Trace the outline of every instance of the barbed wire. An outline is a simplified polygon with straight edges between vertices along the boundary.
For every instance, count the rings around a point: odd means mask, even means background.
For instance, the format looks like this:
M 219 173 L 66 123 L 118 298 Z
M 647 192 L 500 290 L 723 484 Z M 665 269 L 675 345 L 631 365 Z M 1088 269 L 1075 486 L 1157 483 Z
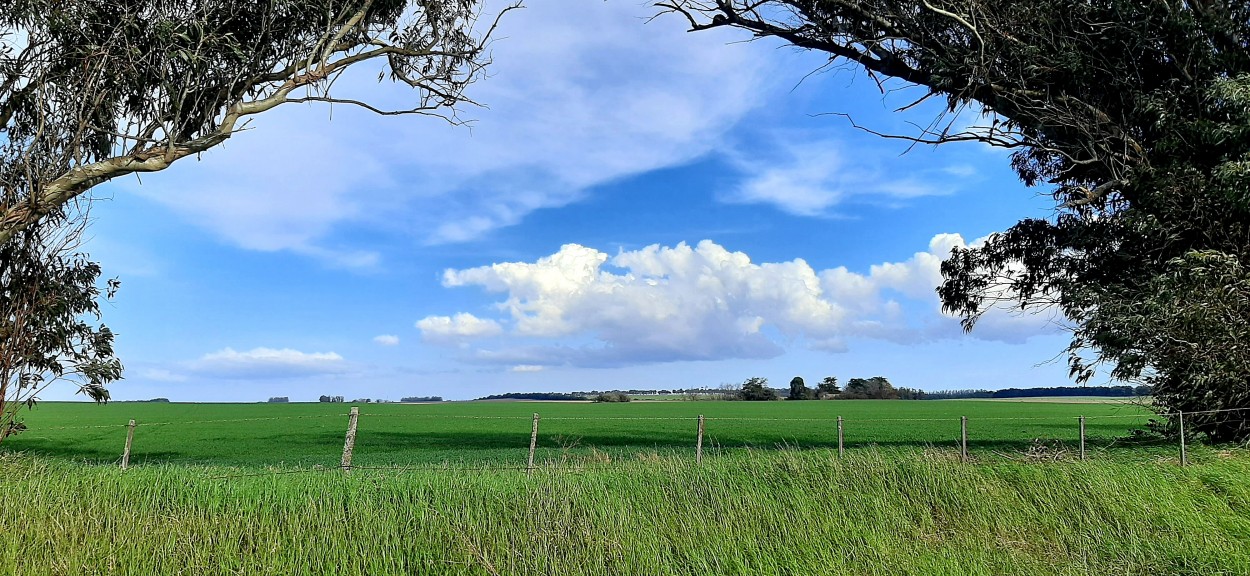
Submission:
M 1145 412 L 1137 414 L 1113 414 L 1073 416 L 969 416 L 968 421 L 1060 421 L 1084 418 L 1088 421 L 1102 419 L 1145 419 L 1157 417 L 1193 416 L 1250 411 L 1250 407 L 1159 413 Z M 349 414 L 335 414 L 195 420 L 186 421 L 136 422 L 136 427 L 191 425 L 261 421 L 348 418 Z M 687 421 L 696 420 L 700 415 L 674 416 L 540 416 L 538 420 L 547 422 L 556 421 Z M 439 414 L 383 414 L 359 413 L 360 418 L 400 418 L 423 419 L 434 418 L 480 420 L 507 420 L 530 421 L 532 416 L 453 415 Z M 804 418 L 723 416 L 704 416 L 704 421 L 813 422 L 837 423 L 839 417 Z M 841 417 L 844 423 L 899 422 L 946 422 L 963 417 L 954 415 L 945 417 L 931 417 L 915 418 L 907 417 L 873 418 Z M 56 430 L 126 428 L 128 423 L 113 424 L 40 427 L 39 430 Z
M 215 419 L 184 421 L 158 422 L 136 422 L 136 426 L 160 426 L 192 424 L 231 423 L 235 422 L 258 421 L 285 420 L 313 419 L 324 418 L 345 418 L 349 416 L 348 414 L 328 414 L 324 415 L 308 415 L 302 416 L 268 417 L 242 418 L 230 419 Z
M 250 421 L 283 420 L 315 419 L 322 418 L 346 418 L 349 414 L 327 414 L 325 415 L 315 415 L 272 417 L 239 418 L 231 419 L 215 419 L 180 421 L 152 422 L 136 421 L 136 427 L 145 426 L 162 426 L 241 422 Z M 38 430 L 60 430 L 106 428 L 128 428 L 128 422 L 119 424 L 85 425 L 39 427 Z
M 204 477 L 209 480 L 255 477 L 308 473 L 337 473 L 357 471 L 388 471 L 397 472 L 420 471 L 438 471 L 455 472 L 478 471 L 542 471 L 547 470 L 566 471 L 580 471 L 586 469 L 588 465 L 560 465 L 552 463 L 544 463 L 531 467 L 524 465 L 484 464 L 466 466 L 462 465 L 452 466 L 442 464 L 410 465 L 368 466 L 353 465 L 345 468 L 341 466 L 316 466 L 309 468 L 305 468 L 286 470 L 269 470 L 246 473 L 219 475 Z
M 57 430 L 80 429 L 107 428 L 124 428 L 128 426 L 128 424 L 110 424 L 106 425 L 88 425 L 66 426 L 44 427 L 39 427 L 38 430 Z
M 407 418 L 433 418 L 456 419 L 484 419 L 529 420 L 533 417 L 529 415 L 507 416 L 458 415 L 434 414 L 385 414 L 367 413 L 361 412 L 360 416 L 367 416 L 370 418 L 392 418 L 396 417 Z M 342 416 L 349 416 L 345 414 Z

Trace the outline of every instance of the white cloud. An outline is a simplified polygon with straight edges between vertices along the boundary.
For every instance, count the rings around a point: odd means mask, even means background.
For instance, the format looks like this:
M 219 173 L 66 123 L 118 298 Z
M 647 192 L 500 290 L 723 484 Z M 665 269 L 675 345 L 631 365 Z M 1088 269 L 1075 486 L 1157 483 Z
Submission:
M 241 248 L 264 251 L 293 250 L 343 266 L 370 266 L 376 262 L 376 255 L 356 250 L 332 250 L 317 243 L 338 222 L 359 217 L 361 199 L 352 197 L 361 191 L 380 186 L 390 181 L 386 167 L 361 148 L 337 138 L 324 128 L 325 118 L 299 118 L 299 113 L 257 118 L 256 133 L 238 134 L 224 145 L 205 154 L 205 162 L 184 161 L 171 168 L 168 173 L 150 176 L 144 185 L 126 184 L 130 189 L 165 206 Z
M 749 176 L 735 189 L 721 198 L 729 203 L 771 204 L 788 213 L 804 216 L 827 216 L 838 206 L 852 199 L 899 201 L 925 196 L 947 194 L 949 189 L 920 174 L 908 175 L 888 174 L 873 165 L 862 151 L 854 158 L 840 144 L 827 140 L 814 140 L 788 134 L 775 136 L 774 153 L 765 157 L 754 157 L 737 151 L 730 156 L 738 169 Z
M 764 44 L 727 44 L 738 36 L 727 31 L 687 35 L 683 18 L 646 19 L 657 11 L 651 5 L 628 2 L 539 2 L 506 15 L 497 33 L 489 75 L 472 85 L 468 95 L 490 108 L 466 108 L 462 116 L 474 120 L 472 128 L 448 125 L 425 117 L 379 117 L 348 106 L 283 106 L 256 118 L 250 128 L 205 155 L 205 162 L 183 162 L 165 173 L 151 176 L 136 190 L 239 247 L 257 250 L 289 250 L 343 266 L 375 266 L 378 255 L 351 247 L 327 248 L 328 236 L 352 223 L 417 234 L 432 243 L 472 240 L 499 227 L 515 224 L 532 211 L 577 201 L 587 188 L 628 175 L 683 163 L 709 152 L 742 115 L 762 101 L 776 81 L 763 72 L 765 61 L 776 67 L 776 52 Z M 343 97 L 354 97 L 390 107 L 410 106 L 414 95 L 408 88 L 376 81 L 376 66 L 341 77 L 335 84 Z
M 971 178 L 977 175 L 978 173 L 977 169 L 973 166 L 968 164 L 955 164 L 943 168 L 941 172 L 960 178 Z
M 278 349 L 259 347 L 242 353 L 229 347 L 216 352 L 206 354 L 190 365 L 191 371 L 203 375 L 221 378 L 236 379 L 284 378 L 343 373 L 347 368 L 343 358 L 335 352 L 307 353 L 288 348 Z
M 150 380 L 160 382 L 182 382 L 187 380 L 186 376 L 182 374 L 176 373 L 166 369 L 156 368 L 143 369 L 140 373 L 140 379 Z
M 444 272 L 445 287 L 476 286 L 507 297 L 497 305 L 513 326 L 507 335 L 516 345 L 474 351 L 469 360 L 500 365 L 558 365 L 596 366 L 667 361 L 773 357 L 783 352 L 783 344 L 798 340 L 814 349 L 836 352 L 848 350 L 847 338 L 865 337 L 907 342 L 959 335 L 957 321 L 940 313 L 934 288 L 941 282 L 940 264 L 952 247 L 966 245 L 958 234 L 935 235 L 927 251 L 917 253 L 907 260 L 873 265 L 865 275 L 841 267 L 817 272 L 802 259 L 776 263 L 755 263 L 743 252 L 733 252 L 707 239 L 692 247 L 683 243 L 672 247 L 652 246 L 611 256 L 597 250 L 572 243 L 532 263 L 512 262 Z M 501 324 L 462 313 L 456 317 L 434 316 L 417 323 L 429 340 L 461 343 L 476 337 L 502 335 Z M 993 311 L 985 316 L 990 328 L 973 336 L 1013 341 L 1046 331 L 1045 319 L 1030 315 L 1013 317 Z
M 443 343 L 454 342 L 469 338 L 478 338 L 498 335 L 502 333 L 503 329 L 496 321 L 488 319 L 484 320 L 468 313 L 459 313 L 452 317 L 444 316 L 429 316 L 416 322 L 416 327 L 421 330 L 423 339 L 430 342 Z
M 510 371 L 515 372 L 538 372 L 543 370 L 546 368 L 544 366 L 536 365 L 516 365 L 512 367 L 511 366 Z
M 376 336 L 373 338 L 373 342 L 379 345 L 386 346 L 394 346 L 399 344 L 400 340 L 398 336 L 394 335 L 385 334 Z

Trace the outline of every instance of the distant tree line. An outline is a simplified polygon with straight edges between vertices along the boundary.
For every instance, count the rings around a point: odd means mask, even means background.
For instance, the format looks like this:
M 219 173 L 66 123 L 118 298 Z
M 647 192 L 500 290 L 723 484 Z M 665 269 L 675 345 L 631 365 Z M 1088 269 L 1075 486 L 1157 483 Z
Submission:
M 760 377 L 749 378 L 733 391 L 729 399 L 752 401 L 777 400 L 784 396 L 788 400 L 811 400 L 815 399 L 834 400 L 875 399 L 923 400 L 952 399 L 1097 396 L 1102 397 L 1134 397 L 1151 395 L 1151 388 L 1147 386 L 1107 386 L 1012 388 L 994 391 L 975 389 L 931 392 L 905 387 L 895 387 L 884 377 L 850 378 L 844 388 L 840 388 L 836 377 L 824 377 L 815 389 L 807 387 L 802 377 L 795 376 L 791 381 L 788 391 L 769 387 L 767 379 Z
M 898 399 L 911 400 L 924 399 L 928 396 L 924 391 L 904 387 L 896 388 L 885 377 L 877 376 L 870 378 L 853 378 L 847 381 L 845 389 L 839 387 L 837 378 L 832 376 L 823 378 L 814 389 L 808 387 L 802 377 L 795 376 L 791 381 L 788 391 L 769 387 L 767 379 L 760 377 L 748 378 L 735 392 L 731 399 L 750 401 L 764 401 L 780 399 L 784 393 L 787 400 L 810 400 L 865 399 Z
M 442 402 L 443 398 L 440 396 L 413 396 L 411 397 L 407 397 L 401 398 L 400 402 L 410 403 L 429 402 Z
M 269 403 L 289 403 L 289 397 L 271 397 L 266 401 Z
M 631 401 L 630 395 L 622 392 L 608 392 L 595 395 L 592 399 L 594 402 L 601 403 L 622 403 Z
M 698 388 L 649 389 L 625 389 L 597 390 L 573 392 L 571 393 L 592 397 L 602 394 L 609 393 L 622 393 L 631 396 L 691 395 L 696 394 L 708 395 L 721 393 L 722 389 L 716 388 L 700 387 Z
M 321 395 L 318 401 L 324 403 L 341 403 L 345 402 L 344 397 L 342 396 L 335 396 Z
M 553 392 L 531 393 L 508 393 L 491 395 L 479 398 L 478 400 L 534 400 L 557 401 L 585 401 L 590 399 L 586 395 L 579 393 L 561 393 Z
M 1059 397 L 1093 396 L 1104 397 L 1138 397 L 1151 395 L 1152 391 L 1151 386 L 1125 386 L 1046 387 L 1024 388 L 1010 388 L 996 391 L 980 390 L 950 390 L 926 393 L 925 399 L 977 399 L 1002 398 Z

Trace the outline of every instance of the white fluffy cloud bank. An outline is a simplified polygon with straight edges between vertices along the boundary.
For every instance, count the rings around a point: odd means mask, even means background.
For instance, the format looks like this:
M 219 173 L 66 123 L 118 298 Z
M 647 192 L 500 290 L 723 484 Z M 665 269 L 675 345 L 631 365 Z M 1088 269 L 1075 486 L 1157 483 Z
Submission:
M 774 357 L 794 343 L 829 351 L 845 351 L 847 339 L 863 337 L 909 342 L 959 335 L 957 320 L 941 315 L 934 289 L 941 282 L 940 263 L 953 247 L 967 245 L 960 235 L 942 234 L 933 238 L 928 249 L 904 261 L 874 265 L 864 274 L 841 267 L 817 271 L 802 259 L 776 263 L 755 263 L 743 252 L 733 252 L 707 239 L 695 245 L 652 246 L 611 256 L 593 248 L 572 244 L 534 262 L 509 262 L 461 270 L 446 270 L 442 281 L 446 287 L 474 286 L 507 296 L 497 304 L 501 319 L 484 319 L 468 314 L 428 317 L 416 323 L 426 341 L 464 343 L 478 338 L 504 336 L 503 348 L 475 348 L 470 359 L 484 363 L 535 366 L 551 365 L 602 366 L 665 361 Z M 990 313 L 982 322 L 992 328 L 973 335 L 1016 342 L 1047 330 L 1048 315 Z

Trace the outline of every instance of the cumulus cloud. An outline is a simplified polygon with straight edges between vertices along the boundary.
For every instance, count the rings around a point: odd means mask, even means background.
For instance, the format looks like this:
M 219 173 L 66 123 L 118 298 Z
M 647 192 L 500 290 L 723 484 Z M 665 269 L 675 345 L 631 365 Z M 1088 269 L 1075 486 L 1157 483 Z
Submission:
M 394 335 L 385 334 L 376 336 L 373 338 L 373 342 L 382 346 L 393 346 L 398 345 L 400 340 L 398 336 Z
M 835 352 L 846 351 L 848 338 L 864 337 L 906 342 L 959 335 L 957 320 L 941 315 L 934 289 L 941 281 L 940 264 L 953 247 L 967 245 L 958 234 L 942 234 L 933 238 L 928 248 L 904 261 L 876 264 L 863 274 L 842 267 L 817 271 L 802 259 L 773 263 L 754 263 L 746 253 L 731 251 L 711 241 L 665 247 L 656 245 L 611 256 L 598 250 L 575 244 L 564 245 L 557 253 L 529 262 L 510 262 L 444 272 L 443 285 L 450 287 L 476 286 L 507 297 L 497 304 L 511 327 L 506 336 L 517 342 L 502 348 L 473 350 L 470 361 L 509 366 L 542 366 L 547 365 L 604 366 L 630 363 L 772 357 L 783 353 L 783 344 L 799 341 L 813 349 Z M 501 323 L 461 313 L 454 317 L 433 316 L 418 322 L 428 340 L 461 343 L 478 337 L 503 335 Z M 1045 330 L 1045 319 L 1030 314 L 1015 317 L 993 312 L 983 320 L 995 328 L 974 335 L 1005 340 L 1021 340 Z
M 190 365 L 190 370 L 200 375 L 230 379 L 248 379 L 285 378 L 344 373 L 347 368 L 343 358 L 339 354 L 332 352 L 319 352 L 307 353 L 288 348 L 278 349 L 261 347 L 242 352 L 229 348 L 206 354 Z
M 429 316 L 416 322 L 416 327 L 421 330 L 423 340 L 439 343 L 454 342 L 470 338 L 478 338 L 499 335 L 503 330 L 498 322 L 488 319 L 481 319 L 469 313 L 459 313 L 453 316 Z

